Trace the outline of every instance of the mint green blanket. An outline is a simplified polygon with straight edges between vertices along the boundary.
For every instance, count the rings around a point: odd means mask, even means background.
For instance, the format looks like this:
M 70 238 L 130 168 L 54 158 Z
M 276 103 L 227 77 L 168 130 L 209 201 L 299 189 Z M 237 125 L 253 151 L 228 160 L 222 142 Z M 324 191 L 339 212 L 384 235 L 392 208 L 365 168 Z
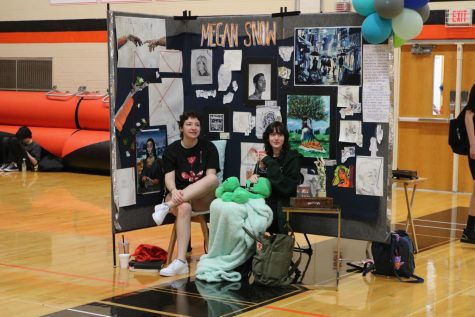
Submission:
M 202 255 L 197 265 L 196 274 L 196 278 L 202 280 L 209 282 L 215 282 L 228 281 L 235 282 L 241 280 L 241 274 L 233 270 L 248 260 L 255 252 L 255 241 L 245 233 L 242 227 L 244 226 L 255 235 L 258 236 L 265 232 L 272 222 L 273 213 L 271 209 L 265 202 L 264 198 L 250 199 L 245 204 L 240 204 L 233 202 L 225 202 L 221 198 L 217 198 L 211 203 L 210 210 L 210 230 L 209 249 L 208 254 Z

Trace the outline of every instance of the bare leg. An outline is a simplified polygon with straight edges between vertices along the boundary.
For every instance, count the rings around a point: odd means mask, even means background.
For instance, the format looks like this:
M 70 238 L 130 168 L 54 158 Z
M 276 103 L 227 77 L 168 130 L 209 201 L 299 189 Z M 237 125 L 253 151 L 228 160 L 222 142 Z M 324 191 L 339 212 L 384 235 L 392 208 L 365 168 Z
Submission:
M 211 193 L 214 199 L 214 193 L 218 185 L 218 181 L 217 176 L 213 174 L 209 174 L 204 177 L 198 181 L 194 183 L 187 186 L 183 191 L 183 200 L 186 202 L 194 201 L 198 199 L 209 197 Z M 167 200 L 167 203 L 170 208 L 177 207 L 171 200 Z M 196 209 L 199 210 L 206 210 L 207 208 L 205 205 L 204 209 Z M 196 206 L 197 208 L 201 206 Z
M 469 206 L 469 215 L 471 216 L 475 216 L 475 180 L 474 182 L 472 192 L 472 193 Z

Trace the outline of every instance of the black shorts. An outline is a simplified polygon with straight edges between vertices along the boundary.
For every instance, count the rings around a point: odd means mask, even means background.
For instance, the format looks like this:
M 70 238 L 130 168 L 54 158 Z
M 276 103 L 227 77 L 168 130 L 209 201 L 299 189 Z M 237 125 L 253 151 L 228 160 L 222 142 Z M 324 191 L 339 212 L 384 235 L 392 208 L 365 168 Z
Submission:
M 469 167 L 471 172 L 472 178 L 474 181 L 475 179 L 475 160 L 470 158 L 470 156 L 468 156 Z

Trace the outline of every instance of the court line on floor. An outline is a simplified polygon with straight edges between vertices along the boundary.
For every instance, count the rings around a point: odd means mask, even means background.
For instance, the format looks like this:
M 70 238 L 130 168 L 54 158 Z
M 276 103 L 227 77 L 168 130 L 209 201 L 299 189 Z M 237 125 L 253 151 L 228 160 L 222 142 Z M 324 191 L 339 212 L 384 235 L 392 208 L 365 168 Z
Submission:
M 265 306 L 265 308 L 273 310 L 277 310 L 291 313 L 296 314 L 309 316 L 322 317 L 330 317 L 327 315 L 325 315 L 314 313 L 300 311 L 289 309 L 272 306 Z
M 25 270 L 36 272 L 53 274 L 54 275 L 65 276 L 79 278 L 89 280 L 94 280 L 96 281 L 109 283 L 116 284 L 114 283 L 127 285 L 130 281 L 116 281 L 108 279 L 99 278 L 95 277 L 91 277 L 80 275 L 69 273 L 52 271 L 44 269 L 29 267 L 18 265 L 2 263 L 0 261 L 0 266 Z

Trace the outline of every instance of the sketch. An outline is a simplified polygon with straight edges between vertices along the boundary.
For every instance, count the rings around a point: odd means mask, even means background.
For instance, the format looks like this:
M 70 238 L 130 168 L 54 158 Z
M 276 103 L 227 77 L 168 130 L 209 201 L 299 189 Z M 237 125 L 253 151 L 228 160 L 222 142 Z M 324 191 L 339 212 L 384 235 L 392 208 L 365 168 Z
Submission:
M 149 115 L 150 125 L 154 126 L 157 125 L 167 125 L 167 130 L 168 144 L 180 138 L 180 133 L 178 125 L 179 117 L 184 112 L 184 106 L 183 83 L 181 78 L 162 78 L 162 83 L 149 84 Z
M 353 120 L 341 120 L 340 123 L 340 130 L 339 141 L 342 142 L 355 143 L 360 144 L 361 141 L 362 143 L 362 126 L 361 121 Z
M 240 183 L 243 187 L 245 184 L 247 179 L 254 173 L 254 169 L 257 163 L 260 159 L 266 155 L 264 148 L 264 143 L 255 143 L 241 142 L 241 152 Z
M 360 27 L 347 27 L 303 28 L 295 28 L 294 59 L 294 67 L 295 85 L 349 85 L 360 86 L 361 82 L 361 44 L 362 40 Z
M 354 146 L 352 147 L 344 147 L 342 151 L 341 149 L 341 161 L 342 163 L 346 162 L 347 159 L 351 157 L 355 157 L 355 148 Z
M 116 39 L 118 51 L 118 56 L 117 67 L 130 68 L 159 68 L 160 58 L 160 51 L 165 50 L 166 42 L 166 28 L 165 19 L 149 18 L 141 18 L 126 16 L 115 16 L 116 32 Z
M 256 108 L 256 136 L 261 139 L 265 130 L 269 124 L 275 121 L 281 121 L 280 107 L 276 105 L 271 106 L 269 105 L 258 105 Z
M 239 112 L 235 111 L 237 112 L 233 112 L 233 132 L 238 133 L 242 133 L 249 134 L 253 127 L 252 118 L 252 113 L 250 112 Z
M 213 84 L 212 71 L 213 67 L 212 66 L 212 50 L 206 49 L 195 49 L 197 50 L 192 50 L 191 55 L 191 61 L 190 66 L 191 70 L 191 81 L 192 85 L 205 84 Z
M 305 157 L 317 157 L 330 158 L 330 96 L 308 95 L 287 95 L 287 125 L 289 132 L 289 140 L 291 148 L 298 151 Z
M 338 92 L 337 107 L 345 108 L 349 110 L 353 113 L 361 113 L 361 104 L 359 100 L 359 86 L 338 86 Z
M 383 185 L 384 157 L 374 157 L 356 156 L 356 195 L 383 196 Z
M 224 114 L 209 114 L 209 132 L 224 132 Z
M 167 144 L 167 139 L 166 126 L 161 126 L 154 129 L 140 130 L 136 135 L 136 165 L 137 193 L 141 194 L 158 193 L 162 191 L 164 186 L 163 181 L 162 167 L 160 165 L 159 160 L 162 156 Z
M 228 88 L 231 82 L 232 76 L 232 72 L 230 66 L 231 65 L 222 64 L 219 69 L 218 72 L 218 91 L 226 91 Z

